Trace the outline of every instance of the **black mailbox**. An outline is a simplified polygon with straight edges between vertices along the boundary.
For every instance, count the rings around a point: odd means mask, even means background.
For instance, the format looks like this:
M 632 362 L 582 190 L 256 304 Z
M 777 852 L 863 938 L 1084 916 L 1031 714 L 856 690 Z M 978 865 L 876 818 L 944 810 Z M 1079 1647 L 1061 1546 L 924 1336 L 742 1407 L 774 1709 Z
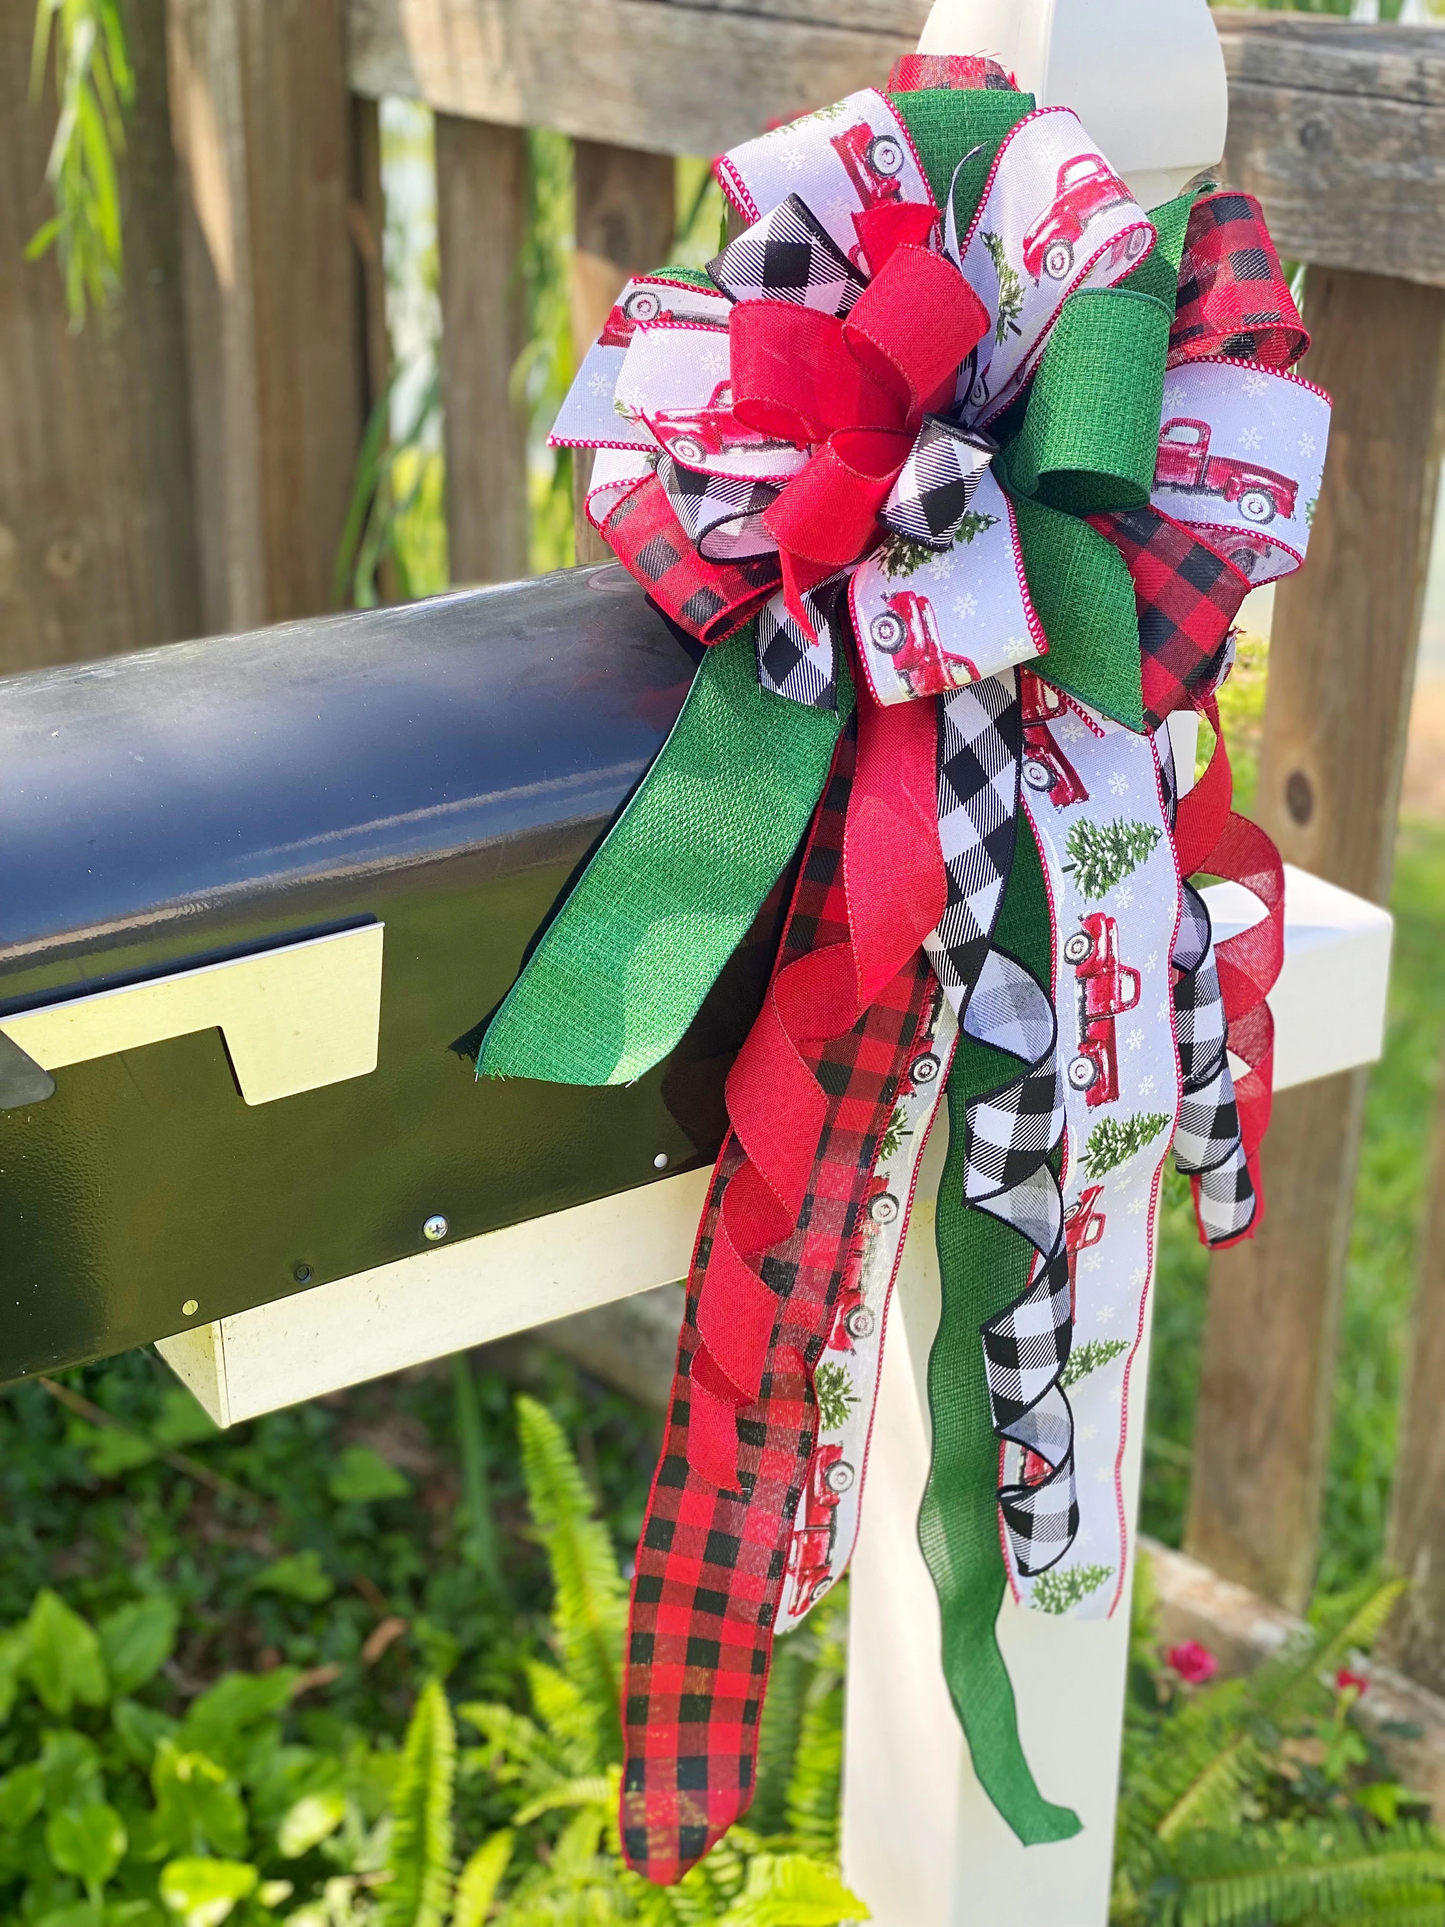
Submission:
M 419 1252 L 430 1233 L 463 1238 L 632 1187 L 714 1157 L 722 1129 L 721 1077 L 756 1008 L 774 934 L 769 911 L 672 1059 L 628 1089 L 581 1089 L 525 1080 L 477 1085 L 472 1062 L 480 1024 L 512 983 L 530 941 L 659 748 L 688 691 L 693 663 L 618 566 L 0 680 L 0 1347 L 0 1379 L 99 1357 Z

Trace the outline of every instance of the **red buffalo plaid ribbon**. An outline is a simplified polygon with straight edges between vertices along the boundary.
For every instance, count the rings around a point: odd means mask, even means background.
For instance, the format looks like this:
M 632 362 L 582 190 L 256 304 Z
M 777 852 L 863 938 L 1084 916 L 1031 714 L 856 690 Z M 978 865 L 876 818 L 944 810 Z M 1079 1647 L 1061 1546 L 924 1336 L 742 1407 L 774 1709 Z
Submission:
M 637 1554 L 623 1702 L 626 1752 L 621 1808 L 622 1843 L 629 1862 L 655 1882 L 670 1883 L 705 1853 L 748 1806 L 787 1548 L 819 1429 L 811 1372 L 827 1341 L 839 1292 L 861 1264 L 861 1227 L 878 1147 L 933 1005 L 932 970 L 918 947 L 841 1036 L 802 1046 L 802 1060 L 822 1100 L 821 1128 L 810 1151 L 803 1200 L 786 1236 L 762 1256 L 761 1277 L 769 1299 L 765 1355 L 754 1398 L 727 1416 L 737 1462 L 731 1490 L 694 1469 L 700 1307 L 712 1286 L 726 1201 L 747 1166 L 736 1135 L 724 1142 L 697 1240 L 664 1443 Z M 788 972 L 850 947 L 852 932 L 845 848 L 853 818 L 855 748 L 851 730 L 843 738 L 812 829 L 774 977 L 775 989 Z

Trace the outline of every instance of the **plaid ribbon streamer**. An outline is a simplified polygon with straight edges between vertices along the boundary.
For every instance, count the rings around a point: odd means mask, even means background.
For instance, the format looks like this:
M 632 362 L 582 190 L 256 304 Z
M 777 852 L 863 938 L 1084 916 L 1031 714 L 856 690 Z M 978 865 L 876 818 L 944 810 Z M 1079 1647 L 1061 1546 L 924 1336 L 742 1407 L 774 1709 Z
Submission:
M 816 633 L 810 638 L 787 611 L 782 594 L 775 595 L 758 614 L 757 648 L 760 685 L 767 691 L 814 708 L 833 709 L 837 706 L 836 650 L 841 644 L 833 629 L 836 620 L 843 619 L 847 578 L 842 573 L 806 591 L 803 599 Z
M 1245 1155 L 1226 1045 L 1227 1023 L 1215 959 L 1209 911 L 1197 888 L 1185 881 L 1180 924 L 1171 961 L 1177 974 L 1172 993 L 1182 1078 L 1182 1099 L 1174 1146 L 1176 1168 L 1191 1179 L 1201 1231 L 1210 1247 L 1230 1243 L 1246 1235 L 1254 1221 L 1257 1199 Z
M 735 302 L 762 299 L 780 300 L 821 310 L 840 317 L 847 314 L 866 284 L 863 278 L 798 194 L 793 194 L 734 240 L 708 264 L 707 273 L 722 292 Z
M 706 643 L 714 643 L 733 633 L 763 604 L 780 581 L 780 568 L 775 554 L 733 564 L 701 563 L 656 474 L 626 495 L 607 517 L 602 532 L 618 558 L 646 588 L 650 599 L 664 614 Z
M 763 1262 L 764 1275 L 780 1301 L 759 1397 L 738 1415 L 740 1491 L 725 1492 L 693 1472 L 688 1464 L 689 1373 L 699 1343 L 697 1309 L 726 1188 L 743 1155 L 730 1136 L 720 1157 L 696 1245 L 665 1440 L 635 1561 L 624 1695 L 625 1762 L 621 1806 L 622 1843 L 628 1863 L 657 1883 L 671 1882 L 705 1853 L 751 1800 L 759 1723 L 790 1536 L 817 1441 L 817 1412 L 810 1375 L 826 1344 L 840 1290 L 861 1261 L 860 1230 L 878 1150 L 936 994 L 921 951 L 849 1032 L 806 1055 L 828 1097 L 827 1118 L 798 1226 Z M 841 857 L 854 754 L 852 730 L 845 734 L 813 828 L 777 967 L 848 938 Z
M 1141 693 L 1146 726 L 1153 731 L 1175 710 L 1192 708 L 1219 682 L 1234 621 L 1250 585 L 1247 575 L 1225 556 L 1196 538 L 1186 527 L 1151 506 L 1087 518 L 1120 552 L 1133 578 L 1141 648 Z
M 1170 365 L 1217 354 L 1257 361 L 1272 368 L 1289 368 L 1307 352 L 1310 341 L 1290 292 L 1258 201 L 1251 195 L 1228 190 L 1201 195 L 1192 207 L 1187 229 L 1169 355 Z
M 946 993 L 960 1015 L 983 966 L 1013 860 L 1016 833 L 1023 732 L 1016 671 L 1008 671 L 952 693 L 939 703 L 938 817 L 948 888 L 946 913 L 924 947 Z
M 777 556 L 777 543 L 762 526 L 760 517 L 780 493 L 776 485 L 760 481 L 716 475 L 682 465 L 670 453 L 657 456 L 655 473 L 673 512 L 692 545 L 709 561 L 748 561 Z

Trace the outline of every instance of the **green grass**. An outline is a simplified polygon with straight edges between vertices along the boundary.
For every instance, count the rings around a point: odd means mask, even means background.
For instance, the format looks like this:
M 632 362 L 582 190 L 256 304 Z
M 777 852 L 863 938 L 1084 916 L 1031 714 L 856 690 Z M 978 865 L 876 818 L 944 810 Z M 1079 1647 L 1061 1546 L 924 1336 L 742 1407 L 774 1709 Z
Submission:
M 1392 904 L 1396 928 L 1385 1054 L 1371 1076 L 1347 1277 L 1322 1534 L 1319 1583 L 1332 1591 L 1370 1573 L 1381 1558 L 1394 1462 L 1401 1372 L 1415 1284 L 1417 1238 L 1445 1024 L 1445 824 L 1406 819 L 1399 828 Z M 1207 1294 L 1208 1260 L 1196 1239 L 1186 1184 L 1171 1173 L 1162 1218 L 1142 1516 L 1143 1529 L 1175 1545 L 1182 1535 L 1192 1461 L 1191 1440 Z M 1267 653 L 1255 638 L 1246 643 L 1222 708 L 1236 767 L 1238 800 L 1247 807 L 1253 792 Z

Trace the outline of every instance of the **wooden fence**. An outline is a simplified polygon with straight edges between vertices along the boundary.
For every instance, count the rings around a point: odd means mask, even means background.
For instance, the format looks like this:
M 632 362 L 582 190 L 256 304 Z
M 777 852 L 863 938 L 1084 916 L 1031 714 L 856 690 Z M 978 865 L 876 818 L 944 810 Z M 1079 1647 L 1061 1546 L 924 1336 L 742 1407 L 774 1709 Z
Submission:
M 577 141 L 576 325 L 589 338 L 627 274 L 665 258 L 673 233 L 673 156 L 713 150 L 884 75 L 917 38 L 928 0 L 608 0 L 135 0 L 133 15 L 141 93 L 129 154 L 126 297 L 113 324 L 68 337 L 53 271 L 19 267 L 20 248 L 41 217 L 46 126 L 22 98 L 32 0 L 0 0 L 0 609 L 0 671 L 323 610 L 365 420 L 387 377 L 376 100 L 396 92 L 435 109 L 450 549 L 457 579 L 505 580 L 526 568 L 525 433 L 506 392 L 524 326 L 514 268 L 527 216 L 525 127 L 549 124 Z M 1277 594 L 1257 813 L 1290 860 L 1377 902 L 1386 896 L 1437 479 L 1445 353 L 1445 35 L 1296 15 L 1219 13 L 1232 105 L 1226 177 L 1260 195 L 1284 255 L 1308 263 L 1309 374 L 1335 394 L 1334 429 L 1308 569 Z M 1219 1571 L 1293 1608 L 1306 1598 L 1314 1565 L 1365 1074 L 1355 1071 L 1280 1097 L 1264 1163 L 1271 1215 L 1258 1239 L 1213 1261 L 1188 1546 Z M 1391 1551 L 1421 1583 L 1395 1635 L 1396 1655 L 1430 1684 L 1445 1688 L 1445 1434 L 1437 1394 L 1445 1366 L 1445 1223 L 1437 1207 L 1429 1228 Z

